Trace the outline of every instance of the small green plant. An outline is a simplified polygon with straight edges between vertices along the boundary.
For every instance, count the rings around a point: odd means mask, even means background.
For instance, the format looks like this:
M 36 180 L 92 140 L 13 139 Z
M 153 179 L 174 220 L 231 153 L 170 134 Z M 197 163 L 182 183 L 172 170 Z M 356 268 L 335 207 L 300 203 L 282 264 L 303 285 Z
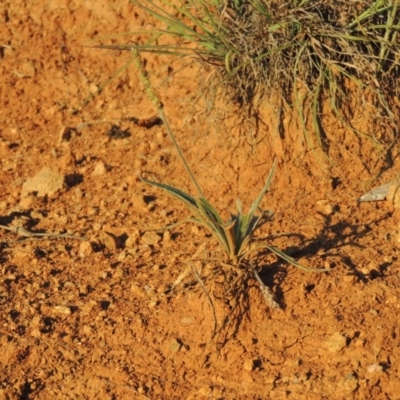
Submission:
M 150 99 L 156 107 L 170 137 L 198 193 L 198 197 L 194 197 L 181 190 L 168 185 L 141 178 L 143 182 L 164 190 L 171 196 L 183 202 L 193 215 L 192 219 L 187 220 L 201 225 L 207 229 L 217 241 L 223 250 L 225 256 L 222 262 L 231 266 L 245 279 L 250 275 L 254 275 L 260 284 L 263 293 L 269 304 L 274 307 L 278 307 L 268 289 L 262 282 L 254 265 L 251 261 L 251 254 L 262 249 L 268 249 L 278 256 L 298 268 L 311 272 L 326 272 L 330 269 L 313 269 L 302 266 L 292 258 L 273 246 L 263 244 L 251 249 L 249 243 L 260 226 L 269 219 L 271 213 L 261 211 L 259 205 L 269 187 L 275 170 L 275 161 L 264 186 L 259 195 L 251 206 L 247 214 L 243 213 L 241 203 L 237 201 L 237 213 L 231 216 L 228 221 L 224 222 L 214 207 L 208 202 L 201 189 L 178 144 L 164 112 L 162 102 L 152 87 L 147 73 L 144 68 L 138 51 L 134 48 L 132 50 L 134 59 L 146 91 Z
M 398 38 L 400 27 L 399 0 L 339 0 L 335 1 L 319 0 L 295 0 L 279 2 L 271 0 L 187 0 L 183 1 L 159 0 L 131 0 L 133 4 L 161 23 L 161 27 L 134 33 L 146 39 L 134 46 L 138 51 L 173 55 L 179 57 L 194 55 L 211 65 L 217 73 L 209 91 L 215 95 L 219 87 L 224 87 L 231 96 L 241 104 L 251 104 L 255 98 L 262 99 L 267 96 L 281 102 L 280 108 L 289 106 L 298 113 L 307 144 L 314 148 L 313 136 L 320 147 L 324 147 L 323 123 L 324 107 L 327 101 L 333 114 L 343 123 L 359 134 L 365 135 L 378 144 L 378 139 L 370 132 L 360 132 L 350 123 L 353 104 L 370 104 L 376 119 L 384 120 L 389 132 L 397 125 L 399 112 L 393 97 L 399 95 L 397 81 L 400 65 L 400 44 Z M 163 44 L 164 37 L 173 37 L 175 44 Z M 130 45 L 112 46 L 112 48 L 131 49 Z

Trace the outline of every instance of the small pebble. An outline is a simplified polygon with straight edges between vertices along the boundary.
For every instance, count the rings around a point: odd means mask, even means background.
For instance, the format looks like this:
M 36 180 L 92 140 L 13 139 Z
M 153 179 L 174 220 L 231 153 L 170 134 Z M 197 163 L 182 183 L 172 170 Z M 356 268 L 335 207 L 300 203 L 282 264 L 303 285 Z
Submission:
M 132 229 L 127 233 L 128 235 L 128 237 L 125 243 L 126 247 L 128 248 L 132 248 L 139 243 L 140 235 L 140 231 L 137 229 Z
M 94 177 L 103 175 L 106 171 L 106 167 L 104 163 L 102 162 L 98 162 L 95 167 L 91 175 Z
M 70 307 L 64 306 L 55 306 L 54 309 L 54 311 L 62 314 L 69 315 L 71 314 L 71 310 Z
M 334 213 L 335 209 L 335 207 L 327 200 L 318 200 L 316 203 L 317 209 L 321 212 L 326 215 L 331 215 Z
M 142 244 L 149 245 L 154 245 L 160 242 L 161 241 L 161 237 L 157 232 L 153 231 L 146 231 L 143 235 L 140 240 Z
M 82 241 L 79 247 L 79 256 L 82 258 L 86 256 L 91 255 L 93 252 L 93 250 L 90 242 L 88 241 Z
M 179 351 L 181 347 L 181 343 L 176 339 L 172 339 L 169 345 L 169 350 L 175 353 Z
M 330 336 L 326 339 L 324 344 L 326 349 L 332 353 L 336 353 L 340 351 L 344 348 L 345 348 L 347 344 L 347 340 L 346 337 L 339 332 L 336 332 Z
M 254 363 L 253 360 L 249 359 L 248 359 L 244 361 L 243 365 L 243 369 L 249 372 L 253 371 L 254 367 Z
M 367 367 L 367 373 L 372 374 L 377 373 L 375 372 L 380 372 L 384 369 L 383 368 L 381 365 L 374 363 L 376 364 L 372 364 Z

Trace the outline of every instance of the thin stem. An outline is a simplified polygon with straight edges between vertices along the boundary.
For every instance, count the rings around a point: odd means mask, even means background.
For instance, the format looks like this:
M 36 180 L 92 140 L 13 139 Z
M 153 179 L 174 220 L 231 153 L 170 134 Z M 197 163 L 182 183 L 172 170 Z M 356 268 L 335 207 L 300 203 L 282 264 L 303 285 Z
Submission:
M 164 107 L 159 97 L 151 85 L 148 75 L 144 68 L 139 52 L 135 47 L 131 49 L 134 59 L 135 63 L 142 81 L 145 87 L 145 90 L 149 97 L 151 101 L 156 107 L 158 111 L 159 116 L 163 122 L 169 135 L 188 174 L 198 193 L 199 197 L 205 198 L 204 194 L 193 173 L 174 135 L 170 126 L 167 118 L 164 112 Z

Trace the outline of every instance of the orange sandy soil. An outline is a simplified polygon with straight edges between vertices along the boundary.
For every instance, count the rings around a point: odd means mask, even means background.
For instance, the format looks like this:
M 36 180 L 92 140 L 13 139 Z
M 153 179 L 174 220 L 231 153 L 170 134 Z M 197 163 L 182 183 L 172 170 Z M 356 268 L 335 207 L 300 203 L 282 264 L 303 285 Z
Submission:
M 145 96 L 133 64 L 83 108 L 84 101 L 130 58 L 129 53 L 83 47 L 91 39 L 147 27 L 149 19 L 127 1 L 1 1 L 0 51 L 0 224 L 22 226 L 36 232 L 65 232 L 88 237 L 88 242 L 65 238 L 34 240 L 0 229 L 0 399 L 400 399 L 400 329 L 398 321 L 400 288 L 398 218 L 400 214 L 387 202 L 357 204 L 357 198 L 370 187 L 372 180 L 386 165 L 370 142 L 328 123 L 331 165 L 304 148 L 302 133 L 295 121 L 285 113 L 282 132 L 272 118 L 277 111 L 271 102 L 264 102 L 257 125 L 227 102 L 208 114 L 199 84 L 207 72 L 191 60 L 176 61 L 157 56 L 145 56 L 148 70 L 164 101 L 172 127 L 209 200 L 227 219 L 239 197 L 247 208 L 260 192 L 276 155 L 277 165 L 271 188 L 261 205 L 275 212 L 274 219 L 262 227 L 257 238 L 283 249 L 305 266 L 317 268 L 335 267 L 330 273 L 309 274 L 276 259 L 275 255 L 261 252 L 256 261 L 262 278 L 274 293 L 282 310 L 269 309 L 255 280 L 243 287 L 235 309 L 233 295 L 223 294 L 228 289 L 229 271 L 215 275 L 207 256 L 218 250 L 213 242 L 200 248 L 210 237 L 200 228 L 186 223 L 169 231 L 155 230 L 189 217 L 184 205 L 138 180 L 138 174 L 191 191 L 191 186 L 163 126 L 147 128 L 130 122 L 127 118 L 152 118 L 156 111 Z M 45 167 L 60 174 L 66 185 L 46 197 L 24 190 L 22 185 Z M 191 273 L 170 293 L 165 293 L 200 247 L 195 265 L 214 304 L 219 329 L 227 316 L 227 324 L 213 337 L 214 319 L 209 300 Z M 394 168 L 385 171 L 374 185 L 395 177 L 397 159 Z M 369 117 L 364 109 L 353 116 L 364 129 Z M 131 38 L 121 37 L 92 43 L 128 42 Z M 120 139 L 113 125 L 131 135 Z

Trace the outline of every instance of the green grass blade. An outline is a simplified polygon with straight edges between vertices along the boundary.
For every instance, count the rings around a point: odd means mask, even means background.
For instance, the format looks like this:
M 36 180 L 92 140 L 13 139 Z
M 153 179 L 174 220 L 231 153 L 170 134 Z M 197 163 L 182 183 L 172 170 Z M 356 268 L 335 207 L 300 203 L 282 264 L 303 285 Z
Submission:
M 232 242 L 232 235 L 230 231 L 233 224 L 225 225 L 222 220 L 218 213 L 212 205 L 204 198 L 198 198 L 197 201 L 198 208 L 198 212 L 203 223 L 216 238 L 222 246 L 230 258 L 235 257 L 235 243 Z
M 275 254 L 282 259 L 286 261 L 292 265 L 306 272 L 318 272 L 316 273 L 323 272 L 328 272 L 332 270 L 331 268 L 325 269 L 321 269 L 304 267 L 291 257 L 283 252 L 279 249 L 273 246 L 267 245 L 263 245 L 261 246 L 269 250 Z
M 377 0 L 373 5 L 363 12 L 358 16 L 349 24 L 348 23 L 348 28 L 351 29 L 361 24 L 362 21 L 374 15 L 384 11 L 391 8 L 391 6 L 380 8 L 385 2 L 385 0 Z
M 176 188 L 165 184 L 148 180 L 144 178 L 140 178 L 142 181 L 153 186 L 163 189 L 165 191 L 170 195 L 180 200 L 186 204 L 190 210 L 195 212 L 197 215 L 198 211 L 198 206 L 196 200 L 196 199 L 184 192 L 179 189 Z
M 222 226 L 223 222 L 215 208 L 208 202 L 206 198 L 199 198 L 196 202 L 199 209 L 202 209 L 209 219 L 210 217 L 219 224 Z
M 254 202 L 253 202 L 248 214 L 249 214 L 250 218 L 252 218 L 257 210 L 259 209 L 259 205 L 262 199 L 269 188 L 275 170 L 276 160 L 274 159 L 271 169 L 266 182 L 264 186 L 259 195 Z
M 162 183 L 156 182 L 141 178 L 142 181 L 153 186 L 163 189 L 165 191 L 171 196 L 178 199 L 184 203 L 195 216 L 196 218 L 193 222 L 203 225 L 216 239 L 224 249 L 227 254 L 231 257 L 232 249 L 227 239 L 225 231 L 222 225 L 222 221 L 217 212 L 205 198 L 196 199 L 177 188 Z M 184 221 L 190 221 L 189 219 Z

